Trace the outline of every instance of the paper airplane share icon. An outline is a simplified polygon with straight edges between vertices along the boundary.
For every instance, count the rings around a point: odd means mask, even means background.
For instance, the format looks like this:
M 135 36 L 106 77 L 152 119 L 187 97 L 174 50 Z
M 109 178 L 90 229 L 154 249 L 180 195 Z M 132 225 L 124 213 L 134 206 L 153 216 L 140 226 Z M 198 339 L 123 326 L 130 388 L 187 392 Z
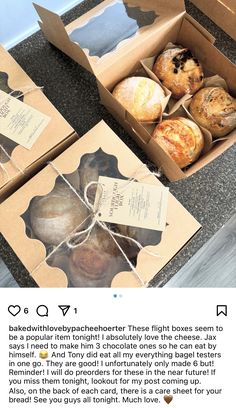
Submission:
M 70 308 L 70 305 L 59 305 L 58 306 L 61 310 L 64 317 L 66 315 Z

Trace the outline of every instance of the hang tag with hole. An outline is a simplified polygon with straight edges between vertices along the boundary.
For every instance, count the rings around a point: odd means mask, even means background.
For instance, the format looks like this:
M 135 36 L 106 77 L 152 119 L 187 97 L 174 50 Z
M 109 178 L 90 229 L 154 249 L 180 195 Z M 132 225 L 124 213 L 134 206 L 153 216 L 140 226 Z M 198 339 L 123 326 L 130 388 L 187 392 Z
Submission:
M 51 119 L 49 117 L 28 105 L 14 97 L 0 90 L 0 134 L 1 134 L 18 144 L 28 149 L 30 149 L 36 141 L 48 124 Z
M 108 177 L 100 176 L 98 182 L 94 206 L 94 210 L 98 212 L 99 220 L 106 222 L 131 226 L 154 230 L 161 231 L 165 230 L 167 213 L 169 189 L 161 185 L 155 185 Z

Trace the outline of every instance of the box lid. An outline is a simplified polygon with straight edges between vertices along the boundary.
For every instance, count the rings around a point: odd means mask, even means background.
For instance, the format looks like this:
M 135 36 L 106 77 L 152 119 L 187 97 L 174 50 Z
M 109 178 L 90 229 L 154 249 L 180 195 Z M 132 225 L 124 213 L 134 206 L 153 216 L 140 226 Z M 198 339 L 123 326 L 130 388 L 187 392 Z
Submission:
M 81 189 L 80 194 L 85 191 L 85 187 L 91 181 L 96 181 L 96 172 L 90 171 L 90 175 L 84 179 L 86 185 L 82 186 L 78 171 L 84 157 L 90 155 L 94 158 L 97 152 L 106 156 L 106 163 L 105 168 L 109 170 L 109 156 L 113 175 L 129 180 L 129 185 L 132 179 L 161 187 L 161 183 L 147 168 L 146 171 L 142 163 L 135 155 L 106 124 L 102 121 L 93 128 L 55 159 L 52 165 L 47 166 L 32 178 L 27 183 L 0 206 L 0 230 L 3 235 L 38 285 L 42 287 L 64 287 L 68 284 L 64 269 L 59 269 L 58 265 L 50 266 L 46 261 L 47 253 L 45 244 L 31 234 L 26 234 L 26 216 L 32 199 L 37 196 L 44 196 L 52 191 L 60 173 L 71 182 L 75 191 Z M 158 252 L 158 256 L 153 256 L 142 249 L 138 254 L 136 269 L 138 275 L 146 282 L 150 281 L 156 274 L 189 240 L 199 229 L 200 225 L 173 195 L 169 192 L 166 229 L 162 232 L 158 232 L 158 237 L 153 244 L 146 243 L 150 250 L 155 247 L 154 253 Z M 116 275 L 112 282 L 112 286 L 121 287 L 139 287 L 141 279 L 137 280 L 137 274 L 131 273 L 130 266 L 126 263 Z M 76 172 L 76 185 L 71 177 Z M 99 162 L 104 166 L 104 159 Z
M 236 0 L 207 0 L 209 1 L 201 0 L 191 0 L 191 2 L 210 18 L 216 24 L 220 27 L 229 35 L 236 40 Z
M 235 15 L 236 9 L 236 4 L 235 0 L 209 0 L 206 2 L 207 1 L 197 0 L 191 0 L 192 2 L 198 6 L 198 2 L 201 6 L 201 3 L 205 3 L 205 7 L 207 7 L 210 13 L 210 11 L 211 11 L 215 12 L 214 7 L 216 7 L 217 9 L 218 4 L 222 7 L 223 7 L 229 10 L 227 11 L 234 12 Z M 222 12 L 222 9 L 221 10 Z
M 23 93 L 20 99 L 26 104 L 32 107 L 50 117 L 50 121 L 31 148 L 27 149 L 10 141 L 11 151 L 11 160 L 4 161 L 1 165 L 2 169 L 0 173 L 0 189 L 9 184 L 12 179 L 19 177 L 20 173 L 24 174 L 27 169 L 36 163 L 54 149 L 63 143 L 75 133 L 73 128 L 70 125 L 51 103 L 40 89 L 36 85 L 19 65 L 7 51 L 0 44 L 0 89 L 7 93 L 14 92 L 14 95 Z M 6 137 L 0 134 L 0 150 L 2 151 L 1 145 Z
M 135 47 L 141 47 L 144 42 L 151 36 L 160 30 L 163 25 L 168 24 L 170 20 L 185 13 L 185 9 L 184 0 L 175 0 L 174 2 L 169 0 L 131 0 L 127 1 L 119 0 L 106 0 L 65 27 L 60 17 L 56 14 L 39 5 L 33 4 L 40 17 L 39 24 L 47 39 L 54 45 L 60 49 L 85 68 L 96 75 L 99 79 L 111 64 L 117 63 Z

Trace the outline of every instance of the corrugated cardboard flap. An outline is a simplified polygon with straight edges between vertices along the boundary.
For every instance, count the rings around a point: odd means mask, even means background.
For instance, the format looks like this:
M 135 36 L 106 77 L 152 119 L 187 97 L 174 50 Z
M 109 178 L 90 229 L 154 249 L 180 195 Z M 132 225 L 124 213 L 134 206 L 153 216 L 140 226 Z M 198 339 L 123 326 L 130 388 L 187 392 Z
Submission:
M 92 68 L 87 57 L 83 51 L 78 45 L 71 41 L 66 30 L 64 25 L 60 17 L 56 14 L 38 5 L 34 4 L 34 6 L 40 17 L 42 21 L 38 21 L 39 25 L 45 36 L 49 41 L 51 43 L 89 71 L 93 72 Z
M 215 43 L 215 37 L 212 35 L 199 23 L 191 16 L 188 14 L 187 13 L 185 18 L 197 29 L 197 30 L 203 34 L 205 38 L 213 44 Z
M 166 0 L 134 0 L 124 1 L 125 6 L 127 4 L 131 7 L 138 7 L 142 10 L 149 11 L 154 11 L 156 15 L 155 21 L 149 27 L 145 26 L 138 30 L 139 34 L 138 39 L 136 35 L 122 41 L 122 48 L 120 43 L 114 51 L 108 53 L 101 58 L 92 56 L 85 50 L 81 48 L 79 44 L 71 40 L 69 35 L 72 30 L 83 26 L 92 18 L 98 15 L 108 7 L 116 3 L 122 3 L 122 0 L 106 0 L 65 27 L 60 17 L 55 13 L 37 4 L 33 4 L 40 18 L 39 25 L 47 39 L 54 45 L 78 63 L 98 77 L 108 66 L 117 54 L 122 58 L 127 52 L 127 46 L 132 47 L 136 44 L 140 47 L 140 41 L 144 40 L 149 32 L 159 31 L 162 25 L 173 18 L 184 13 L 185 9 L 184 0 L 175 0 L 174 2 Z M 116 20 L 114 15 L 114 29 Z

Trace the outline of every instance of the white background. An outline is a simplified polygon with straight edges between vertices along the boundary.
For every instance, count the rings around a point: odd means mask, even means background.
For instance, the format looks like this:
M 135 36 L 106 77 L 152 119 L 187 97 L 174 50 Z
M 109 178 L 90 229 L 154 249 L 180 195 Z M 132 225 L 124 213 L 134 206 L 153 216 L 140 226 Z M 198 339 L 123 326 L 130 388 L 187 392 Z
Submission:
M 25 324 L 78 325 L 82 324 L 93 325 L 102 324 L 106 325 L 125 324 L 148 325 L 154 324 L 194 325 L 203 325 L 210 326 L 218 324 L 224 326 L 224 333 L 218 345 L 218 351 L 223 352 L 223 357 L 217 364 L 217 376 L 209 379 L 207 385 L 211 388 L 224 388 L 221 396 L 204 397 L 192 395 L 176 395 L 169 406 L 175 408 L 221 408 L 227 406 L 234 406 L 233 395 L 235 384 L 235 343 L 236 335 L 235 322 L 236 310 L 235 289 L 109 289 L 1 289 L 1 342 L 2 362 L 0 367 L 1 373 L 1 386 L 0 403 L 2 407 L 16 407 L 8 404 L 8 324 Z M 29 308 L 29 313 L 26 315 L 22 312 L 15 317 L 11 316 L 6 309 L 11 304 Z M 228 304 L 228 317 L 216 316 L 216 304 Z M 35 311 L 38 305 L 43 304 L 49 307 L 49 317 L 38 317 Z M 64 318 L 57 304 L 68 304 L 72 307 Z M 164 407 L 168 405 L 162 400 L 158 406 Z M 135 404 L 136 407 L 143 408 L 148 405 Z M 135 407 L 130 404 L 124 404 L 124 407 Z M 30 408 L 34 408 L 39 405 L 30 404 Z M 78 308 L 78 313 L 74 314 L 74 308 Z M 109 406 L 101 404 L 97 407 Z M 22 405 L 17 403 L 18 408 Z

